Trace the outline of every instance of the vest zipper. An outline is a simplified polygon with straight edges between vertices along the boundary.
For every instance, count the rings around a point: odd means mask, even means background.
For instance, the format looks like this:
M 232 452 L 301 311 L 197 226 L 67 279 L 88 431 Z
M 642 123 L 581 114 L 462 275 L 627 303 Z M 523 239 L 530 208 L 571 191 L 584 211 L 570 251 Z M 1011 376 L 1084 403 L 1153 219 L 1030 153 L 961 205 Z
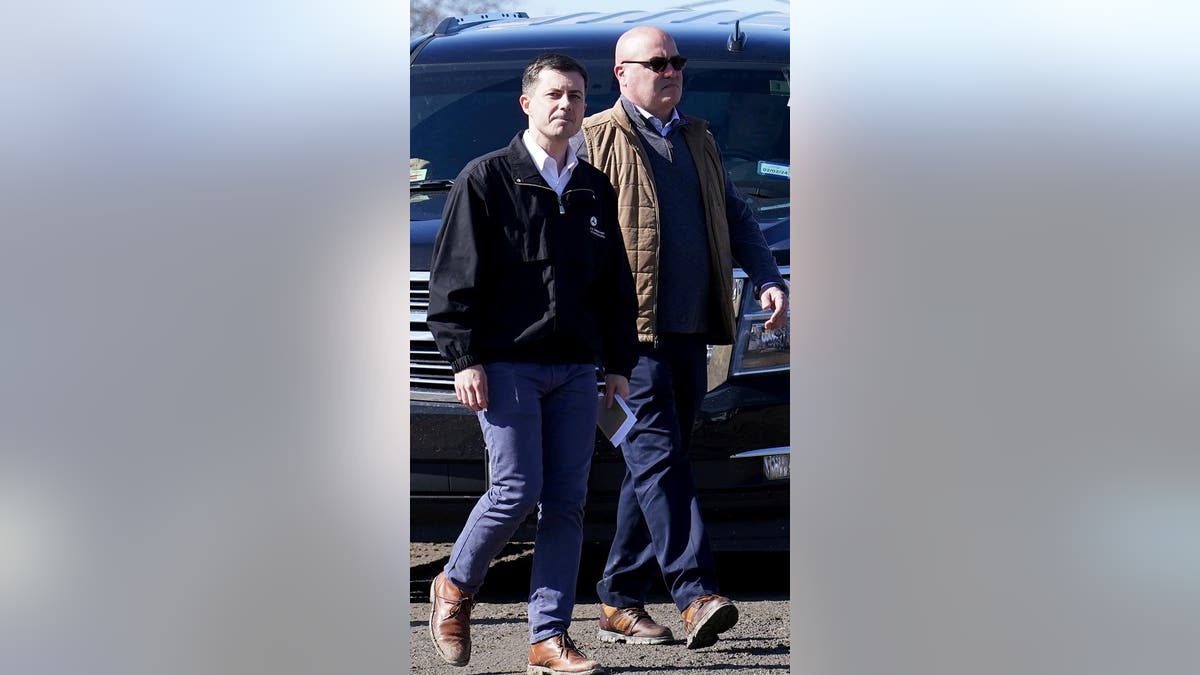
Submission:
M 640 141 L 636 136 L 637 130 L 628 130 L 633 136 L 630 143 L 634 150 L 641 160 L 641 166 L 651 176 L 646 182 L 650 187 L 653 197 L 656 210 L 655 228 L 658 236 L 654 252 L 655 258 L 652 288 L 653 289 L 651 334 L 653 347 L 658 350 L 659 344 L 659 336 L 657 328 L 658 313 L 659 279 L 661 256 L 661 235 L 660 220 L 656 214 L 661 211 L 657 186 L 654 181 L 653 175 L 648 156 Z

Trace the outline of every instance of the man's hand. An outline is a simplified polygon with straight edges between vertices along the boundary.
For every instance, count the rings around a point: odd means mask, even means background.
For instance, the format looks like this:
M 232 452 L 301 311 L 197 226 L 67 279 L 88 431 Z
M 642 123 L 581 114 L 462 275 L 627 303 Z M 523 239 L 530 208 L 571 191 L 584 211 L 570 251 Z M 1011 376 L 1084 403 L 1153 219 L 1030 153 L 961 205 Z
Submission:
M 764 327 L 768 330 L 774 330 L 783 326 L 786 321 L 786 315 L 788 307 L 788 297 L 779 286 L 771 286 L 759 293 L 762 310 L 774 310 L 770 318 L 765 322 Z
M 613 397 L 618 394 L 623 398 L 627 399 L 629 394 L 629 386 L 628 379 L 622 375 L 612 374 L 605 375 L 605 404 L 606 408 L 611 408 L 614 402 Z
M 454 380 L 455 391 L 458 399 L 465 406 L 476 412 L 484 410 L 488 407 L 488 390 L 486 373 L 481 365 L 472 365 L 454 374 Z

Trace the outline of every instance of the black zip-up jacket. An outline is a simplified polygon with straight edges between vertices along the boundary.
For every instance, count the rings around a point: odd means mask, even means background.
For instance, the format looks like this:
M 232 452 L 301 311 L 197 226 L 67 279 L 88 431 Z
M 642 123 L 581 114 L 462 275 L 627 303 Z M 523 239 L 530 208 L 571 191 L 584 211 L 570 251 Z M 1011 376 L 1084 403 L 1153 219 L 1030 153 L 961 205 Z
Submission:
M 501 361 L 548 363 L 595 363 L 598 356 L 606 372 L 628 377 L 637 361 L 636 296 L 616 212 L 616 194 L 604 173 L 580 160 L 560 198 L 544 181 L 519 134 L 508 147 L 477 158 L 465 166 L 450 191 L 433 249 L 427 322 L 439 350 L 456 373 L 472 365 Z

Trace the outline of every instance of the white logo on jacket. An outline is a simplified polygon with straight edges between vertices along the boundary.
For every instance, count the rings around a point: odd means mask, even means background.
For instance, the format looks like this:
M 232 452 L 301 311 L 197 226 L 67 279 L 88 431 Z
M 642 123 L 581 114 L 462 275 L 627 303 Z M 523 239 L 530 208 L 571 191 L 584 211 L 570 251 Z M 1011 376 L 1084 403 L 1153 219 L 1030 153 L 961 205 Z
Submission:
M 593 216 L 590 219 L 589 233 L 601 239 L 605 239 L 605 234 L 598 226 L 598 221 L 597 217 Z

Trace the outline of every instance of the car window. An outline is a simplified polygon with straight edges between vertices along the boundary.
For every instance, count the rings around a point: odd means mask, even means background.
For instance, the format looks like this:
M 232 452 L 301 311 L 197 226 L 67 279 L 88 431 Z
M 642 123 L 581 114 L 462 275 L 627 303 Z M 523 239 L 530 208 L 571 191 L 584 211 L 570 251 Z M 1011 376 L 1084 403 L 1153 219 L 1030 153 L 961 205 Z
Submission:
M 786 218 L 789 214 L 789 175 L 788 74 L 785 68 L 764 64 L 733 64 L 690 60 L 685 73 L 684 96 L 679 107 L 686 113 L 707 119 L 724 157 L 727 172 L 755 210 L 760 223 Z M 527 60 L 415 65 L 411 69 L 411 141 L 410 182 L 454 179 L 465 164 L 475 157 L 507 145 L 528 122 L 519 107 L 520 75 Z M 595 114 L 613 105 L 619 93 L 609 60 L 583 61 L 589 73 L 588 114 Z M 442 201 L 426 194 L 413 193 L 413 219 L 438 218 Z

